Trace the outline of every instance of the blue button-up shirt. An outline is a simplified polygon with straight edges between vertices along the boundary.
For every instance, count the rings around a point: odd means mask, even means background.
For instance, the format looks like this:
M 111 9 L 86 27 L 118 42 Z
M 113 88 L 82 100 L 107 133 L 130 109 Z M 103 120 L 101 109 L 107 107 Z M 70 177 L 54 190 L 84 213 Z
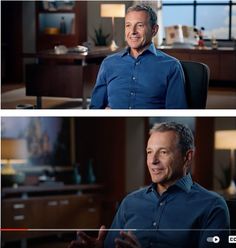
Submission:
M 102 63 L 97 78 L 96 84 L 92 94 L 92 96 L 90 108 L 101 109 L 108 106 L 113 109 L 182 109 L 187 108 L 186 96 L 185 95 L 184 74 L 180 62 L 176 59 L 156 49 L 152 43 L 149 48 L 136 58 L 132 57 L 129 52 L 129 48 L 121 52 L 108 56 Z
M 207 190 L 192 181 L 191 177 L 189 174 L 179 180 L 160 196 L 157 192 L 155 184 L 145 188 L 141 189 L 130 194 L 123 200 L 113 221 L 111 229 L 134 229 L 133 233 L 136 235 L 143 248 L 151 247 L 162 248 L 188 248 L 223 247 L 227 247 L 227 242 L 229 226 L 229 215 L 227 206 L 222 197 L 215 193 Z M 114 239 L 119 236 L 119 231 L 109 231 L 105 241 L 105 248 L 111 248 L 115 247 L 114 243 Z M 220 240 L 218 246 L 214 243 L 206 241 L 208 237 L 219 236 Z

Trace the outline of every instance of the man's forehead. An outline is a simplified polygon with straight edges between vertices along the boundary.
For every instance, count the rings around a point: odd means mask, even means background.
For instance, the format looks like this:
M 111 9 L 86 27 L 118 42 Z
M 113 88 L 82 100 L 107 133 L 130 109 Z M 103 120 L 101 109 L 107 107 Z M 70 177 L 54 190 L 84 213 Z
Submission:
M 154 131 L 150 136 L 148 140 L 148 145 L 159 145 L 161 143 L 165 144 L 172 143 L 177 143 L 178 141 L 178 136 L 175 131 L 169 130 L 171 131 L 164 131 L 162 132 L 158 131 Z
M 148 17 L 148 13 L 147 12 L 143 10 L 137 11 L 133 10 L 135 11 L 131 11 L 127 13 L 125 18 L 127 19 L 131 18 L 132 20 L 133 16 L 140 17 L 140 18 L 143 17 L 147 18 Z M 132 15 L 132 19 L 131 17 Z

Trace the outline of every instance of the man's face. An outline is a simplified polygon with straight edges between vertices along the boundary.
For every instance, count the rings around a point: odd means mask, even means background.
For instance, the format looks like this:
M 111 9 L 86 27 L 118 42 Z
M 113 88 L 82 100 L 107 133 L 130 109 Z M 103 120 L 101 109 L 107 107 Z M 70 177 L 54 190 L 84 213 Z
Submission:
M 153 182 L 165 186 L 169 186 L 177 180 L 183 176 L 186 175 L 187 167 L 186 165 L 187 157 L 182 155 L 180 148 L 178 146 L 178 137 L 174 131 L 168 131 L 164 132 L 154 132 L 150 137 L 148 141 L 147 148 L 147 165 Z
M 132 50 L 142 51 L 151 41 L 153 36 L 156 34 L 158 27 L 157 25 L 152 28 L 150 22 L 148 13 L 145 11 L 131 11 L 126 15 L 125 22 L 125 33 L 126 41 L 129 46 Z

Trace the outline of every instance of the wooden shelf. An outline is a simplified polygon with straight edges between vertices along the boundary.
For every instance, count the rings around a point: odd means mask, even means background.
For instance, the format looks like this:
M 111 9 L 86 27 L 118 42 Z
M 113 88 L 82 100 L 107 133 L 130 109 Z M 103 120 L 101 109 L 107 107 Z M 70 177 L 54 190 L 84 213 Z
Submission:
M 23 195 L 35 193 L 48 193 L 59 192 L 63 193 L 74 192 L 81 192 L 96 191 L 100 190 L 104 187 L 103 186 L 98 184 L 85 184 L 73 185 L 53 184 L 40 184 L 42 185 L 32 186 L 20 186 L 16 188 L 10 187 L 6 187 L 1 189 L 2 197 L 6 198 L 11 197 L 17 195 Z

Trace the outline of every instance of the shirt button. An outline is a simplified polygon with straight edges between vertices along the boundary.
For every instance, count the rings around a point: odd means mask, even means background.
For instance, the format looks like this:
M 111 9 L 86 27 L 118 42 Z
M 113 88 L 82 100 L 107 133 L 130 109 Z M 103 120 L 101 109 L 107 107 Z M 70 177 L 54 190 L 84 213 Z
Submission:
M 160 206 L 163 206 L 165 203 L 166 202 L 160 202 Z
M 133 96 L 136 94 L 133 92 L 131 92 L 130 95 Z
M 135 80 L 137 78 L 134 77 L 131 79 Z
M 136 65 L 139 65 L 140 63 L 141 62 L 136 62 Z
M 130 107 L 129 105 L 129 109 L 132 109 L 131 105 Z
M 155 222 L 153 222 L 153 226 L 156 226 L 158 224 Z

